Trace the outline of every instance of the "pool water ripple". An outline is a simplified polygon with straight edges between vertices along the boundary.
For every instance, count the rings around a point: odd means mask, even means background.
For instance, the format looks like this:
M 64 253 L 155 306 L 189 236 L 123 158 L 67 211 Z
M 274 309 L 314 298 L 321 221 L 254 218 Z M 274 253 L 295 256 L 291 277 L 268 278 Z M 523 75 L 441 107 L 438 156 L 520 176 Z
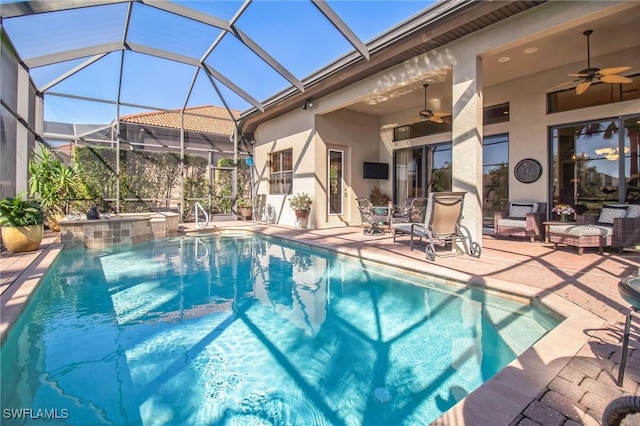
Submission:
M 425 280 L 353 261 L 262 237 L 206 238 L 171 239 L 102 251 L 64 250 L 2 346 L 2 408 L 69 409 L 67 424 L 298 425 L 428 424 L 503 368 L 558 323 L 533 308 L 468 289 L 448 286 L 435 279 Z

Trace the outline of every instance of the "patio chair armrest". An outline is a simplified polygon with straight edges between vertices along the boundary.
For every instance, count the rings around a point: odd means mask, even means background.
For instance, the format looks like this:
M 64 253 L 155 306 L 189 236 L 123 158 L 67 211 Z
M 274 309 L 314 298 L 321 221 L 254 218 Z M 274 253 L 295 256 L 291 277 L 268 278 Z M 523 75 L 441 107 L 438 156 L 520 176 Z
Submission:
M 418 235 L 420 236 L 422 234 L 426 235 L 426 227 L 421 223 L 417 223 L 413 222 L 412 221 L 410 230 L 412 235 Z M 420 231 L 422 233 L 421 234 L 416 232 L 416 231 Z
M 640 217 L 636 218 L 615 218 L 614 221 L 613 240 L 612 245 L 619 247 L 628 247 L 640 245 Z
M 498 224 L 497 222 L 502 219 L 506 219 L 508 216 L 508 211 L 506 210 L 500 210 L 498 211 L 494 211 L 494 229 L 496 229 L 498 228 Z
M 543 232 L 543 223 L 545 219 L 546 214 L 542 212 L 537 213 L 526 213 L 526 229 L 529 231 L 533 231 L 535 235 L 541 235 Z
M 597 222 L 598 216 L 590 215 L 578 215 L 576 216 L 577 224 L 582 225 L 596 224 Z

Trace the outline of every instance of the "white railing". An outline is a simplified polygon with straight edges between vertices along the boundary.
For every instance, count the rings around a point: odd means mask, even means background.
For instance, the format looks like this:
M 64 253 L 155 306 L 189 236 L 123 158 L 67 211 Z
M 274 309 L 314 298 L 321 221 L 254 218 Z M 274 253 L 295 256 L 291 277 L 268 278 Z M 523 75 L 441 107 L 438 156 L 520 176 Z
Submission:
M 209 215 L 199 202 L 195 202 L 194 206 L 194 210 L 195 222 L 196 228 L 205 228 L 208 226 L 209 222 Z M 199 210 L 204 214 L 205 218 L 205 222 L 202 226 L 199 222 L 199 217 L 198 212 Z

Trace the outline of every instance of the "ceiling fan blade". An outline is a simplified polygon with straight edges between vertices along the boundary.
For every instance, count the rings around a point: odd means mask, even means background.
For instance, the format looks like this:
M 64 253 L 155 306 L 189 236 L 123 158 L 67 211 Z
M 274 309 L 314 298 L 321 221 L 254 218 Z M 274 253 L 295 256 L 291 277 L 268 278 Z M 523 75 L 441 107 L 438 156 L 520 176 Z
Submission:
M 589 80 L 590 81 L 585 81 L 579 84 L 576 88 L 576 94 L 579 95 L 583 94 L 590 86 L 591 85 L 591 81 Z
M 443 112 L 436 112 L 434 113 L 433 114 L 433 115 L 441 118 L 449 116 L 450 114 Z
M 551 91 L 553 91 L 560 88 L 565 86 L 568 85 L 575 83 L 575 81 L 570 81 L 552 87 L 546 90 Z
M 571 77 L 575 77 L 582 78 L 590 76 L 588 75 L 590 74 L 580 73 L 572 73 L 567 75 Z
M 432 115 L 429 119 L 429 121 L 440 124 L 444 122 L 443 121 L 442 118 L 435 115 Z
M 616 75 L 605 75 L 600 78 L 600 81 L 607 83 L 631 83 L 633 80 L 630 78 L 622 76 Z
M 620 74 L 618 73 L 624 72 L 631 69 L 631 67 L 625 66 L 620 66 L 622 67 L 617 67 L 602 69 L 598 71 L 599 74 L 603 76 L 615 74 Z

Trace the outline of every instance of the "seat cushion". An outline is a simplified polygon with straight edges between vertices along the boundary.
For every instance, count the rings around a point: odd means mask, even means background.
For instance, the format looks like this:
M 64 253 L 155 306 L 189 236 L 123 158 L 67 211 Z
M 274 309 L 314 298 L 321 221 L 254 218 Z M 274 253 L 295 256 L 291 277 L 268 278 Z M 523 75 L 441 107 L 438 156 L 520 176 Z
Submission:
M 551 225 L 549 228 L 549 234 L 557 234 L 568 235 L 577 237 L 588 236 L 605 236 L 613 234 L 613 226 L 591 225 Z
M 413 227 L 413 234 L 421 237 L 425 237 L 428 236 L 424 227 L 415 224 L 409 223 L 393 223 L 391 226 L 394 231 L 404 233 L 410 234 L 412 231 L 412 225 Z
M 621 218 L 625 217 L 627 213 L 628 207 L 627 205 L 605 205 L 602 209 L 599 217 L 597 221 L 600 224 L 613 224 L 615 218 Z
M 515 202 L 510 204 L 509 209 L 509 216 L 508 214 L 509 219 L 526 218 L 527 213 L 532 213 L 537 212 L 537 203 L 529 203 L 525 202 L 515 203 Z
M 633 218 L 640 217 L 640 204 L 608 204 L 603 207 L 610 207 L 617 208 L 626 209 L 626 215 L 623 217 L 629 218 Z
M 640 217 L 640 204 L 630 204 L 628 207 L 627 212 L 625 217 L 630 218 L 635 218 Z
M 498 220 L 497 225 L 498 223 L 498 227 L 511 228 L 526 228 L 526 223 L 527 223 L 525 219 L 513 219 L 510 218 L 506 219 L 502 219 Z

